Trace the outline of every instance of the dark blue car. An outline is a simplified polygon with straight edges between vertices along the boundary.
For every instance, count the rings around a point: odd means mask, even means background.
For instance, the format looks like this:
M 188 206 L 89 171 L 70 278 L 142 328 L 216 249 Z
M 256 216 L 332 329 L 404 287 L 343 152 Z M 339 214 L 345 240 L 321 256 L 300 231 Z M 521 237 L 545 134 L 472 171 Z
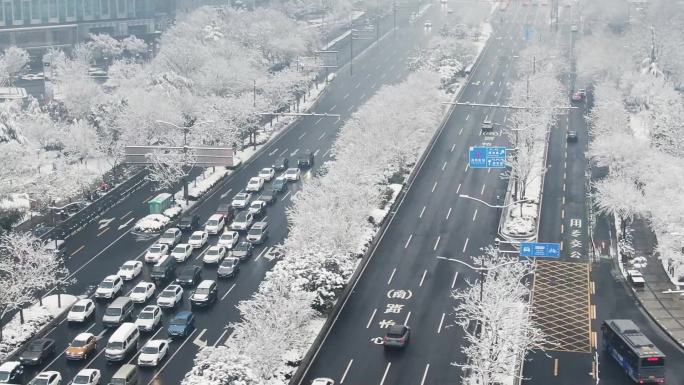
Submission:
M 195 318 L 193 313 L 189 311 L 180 311 L 173 317 L 167 330 L 169 337 L 186 337 L 193 331 Z

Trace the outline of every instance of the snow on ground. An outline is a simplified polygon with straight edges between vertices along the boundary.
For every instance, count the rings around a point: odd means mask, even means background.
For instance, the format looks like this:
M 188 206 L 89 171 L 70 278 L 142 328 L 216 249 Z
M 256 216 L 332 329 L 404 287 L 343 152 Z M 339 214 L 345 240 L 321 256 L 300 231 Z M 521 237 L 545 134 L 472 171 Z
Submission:
M 521 204 L 516 204 L 505 209 L 502 214 L 506 216 L 501 230 L 502 235 L 519 238 L 531 237 L 536 234 L 537 226 L 537 220 L 539 212 L 541 199 L 543 179 L 542 177 L 535 177 L 528 181 L 523 199 L 527 199 L 531 201 L 523 204 L 520 210 Z M 546 142 L 538 142 L 535 147 L 537 150 L 537 162 L 530 174 L 531 175 L 542 175 L 544 166 L 546 147 Z M 508 194 L 507 199 L 504 205 L 512 203 L 514 198 L 512 194 Z M 512 184 L 509 184 L 509 189 L 513 189 Z
M 71 295 L 61 294 L 61 308 L 58 304 L 58 295 L 51 295 L 46 297 L 42 300 L 43 305 L 37 303 L 28 308 L 23 311 L 25 324 L 20 323 L 20 313 L 15 314 L 14 318 L 2 327 L 2 339 L 0 342 L 0 361 L 2 361 L 9 355 L 40 331 L 44 326 L 70 308 L 75 303 L 78 298 Z
M 373 223 L 379 224 L 385 218 L 389 211 L 397 196 L 403 187 L 403 185 L 399 184 L 391 184 L 387 187 L 392 190 L 392 194 L 390 198 L 383 208 L 377 208 L 371 211 L 370 215 L 373 219 Z
M 14 193 L 16 194 L 11 194 L 6 198 L 0 201 L 0 209 L 5 210 L 28 210 L 30 207 L 30 203 L 29 199 L 28 194 L 24 193 Z
M 231 172 L 225 167 L 215 167 L 214 172 L 208 169 L 200 175 L 193 181 L 189 183 L 188 190 L 188 196 L 192 199 L 198 199 L 203 195 L 223 178 Z
M 629 121 L 629 125 L 632 131 L 635 138 L 645 141 L 649 141 L 649 128 L 647 125 L 650 119 L 648 116 L 649 111 L 644 110 L 634 114 L 630 114 Z
M 178 205 L 177 205 L 164 210 L 163 215 L 172 219 L 173 219 L 180 215 L 182 211 L 182 207 Z

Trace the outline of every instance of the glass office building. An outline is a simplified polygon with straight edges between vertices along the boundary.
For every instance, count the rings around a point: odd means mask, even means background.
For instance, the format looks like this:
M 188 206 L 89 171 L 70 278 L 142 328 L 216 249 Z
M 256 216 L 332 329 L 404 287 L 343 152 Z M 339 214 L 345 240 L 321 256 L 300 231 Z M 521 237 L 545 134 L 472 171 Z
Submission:
M 0 0 L 0 50 L 12 46 L 17 46 L 33 51 L 40 51 L 49 47 L 70 46 L 86 39 L 90 33 L 106 33 L 116 37 L 134 35 L 141 38 L 149 38 L 166 24 L 175 9 L 175 0 Z

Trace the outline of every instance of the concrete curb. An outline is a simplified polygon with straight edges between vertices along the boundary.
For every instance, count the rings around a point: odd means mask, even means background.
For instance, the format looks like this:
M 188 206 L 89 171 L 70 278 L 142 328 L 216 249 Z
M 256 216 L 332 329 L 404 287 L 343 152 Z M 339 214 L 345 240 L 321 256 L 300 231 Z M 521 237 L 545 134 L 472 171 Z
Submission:
M 343 290 L 314 341 L 300 363 L 297 370 L 289 381 L 289 385 L 301 385 L 305 376 L 346 303 L 374 254 L 376 249 L 394 218 L 397 211 L 403 202 L 415 179 L 444 129 L 454 110 L 456 105 L 452 103 L 445 113 L 438 127 L 419 158 L 401 190 L 390 207 L 388 214 L 382 221 L 355 271 Z M 485 51 L 489 46 L 489 39 L 485 46 L 480 52 L 472 68 L 459 90 L 451 100 L 458 100 L 466 88 Z

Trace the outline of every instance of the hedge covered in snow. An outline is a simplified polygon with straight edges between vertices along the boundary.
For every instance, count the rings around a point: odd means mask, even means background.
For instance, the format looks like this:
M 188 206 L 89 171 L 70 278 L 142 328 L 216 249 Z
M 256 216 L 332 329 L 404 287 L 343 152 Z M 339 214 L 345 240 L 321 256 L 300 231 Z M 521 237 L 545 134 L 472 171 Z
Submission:
M 376 229 L 368 218 L 380 206 L 392 175 L 408 173 L 424 149 L 439 123 L 444 109 L 440 103 L 439 76 L 433 72 L 416 72 L 401 84 L 384 87 L 355 113 L 342 129 L 333 148 L 334 158 L 323 166 L 322 176 L 309 181 L 297 195 L 287 213 L 291 231 L 283 246 L 284 256 L 268 274 L 253 297 L 240 303 L 241 322 L 231 325 L 235 330 L 224 347 L 202 349 L 195 361 L 195 366 L 184 380 L 183 385 L 256 384 L 286 384 L 320 329 L 322 321 L 351 276 Z

